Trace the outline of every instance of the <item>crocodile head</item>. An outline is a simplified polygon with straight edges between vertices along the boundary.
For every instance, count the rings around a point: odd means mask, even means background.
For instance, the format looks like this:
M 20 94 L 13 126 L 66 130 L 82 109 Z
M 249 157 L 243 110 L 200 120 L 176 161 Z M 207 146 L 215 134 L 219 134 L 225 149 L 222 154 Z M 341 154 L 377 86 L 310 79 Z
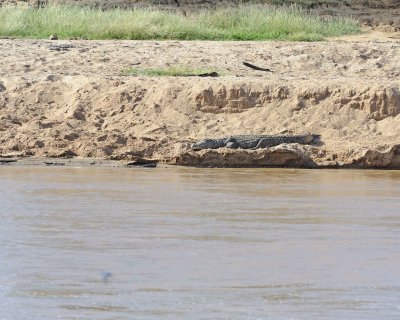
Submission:
M 211 149 L 219 148 L 221 145 L 222 144 L 218 141 L 214 139 L 205 139 L 201 141 L 193 144 L 191 146 L 192 150 Z

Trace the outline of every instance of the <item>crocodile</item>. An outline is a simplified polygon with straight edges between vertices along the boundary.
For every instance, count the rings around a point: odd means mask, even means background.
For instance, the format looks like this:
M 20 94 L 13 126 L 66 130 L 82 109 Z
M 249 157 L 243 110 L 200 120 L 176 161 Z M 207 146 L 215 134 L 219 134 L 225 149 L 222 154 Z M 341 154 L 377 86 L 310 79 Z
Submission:
M 205 139 L 191 145 L 192 150 L 211 149 L 215 149 L 223 147 L 235 149 L 239 148 L 246 149 L 252 149 L 267 148 L 275 146 L 286 143 L 287 144 L 293 143 L 304 144 L 311 144 L 315 143 L 320 139 L 320 135 L 316 134 L 306 134 L 304 135 L 234 135 L 222 138 L 212 139 Z

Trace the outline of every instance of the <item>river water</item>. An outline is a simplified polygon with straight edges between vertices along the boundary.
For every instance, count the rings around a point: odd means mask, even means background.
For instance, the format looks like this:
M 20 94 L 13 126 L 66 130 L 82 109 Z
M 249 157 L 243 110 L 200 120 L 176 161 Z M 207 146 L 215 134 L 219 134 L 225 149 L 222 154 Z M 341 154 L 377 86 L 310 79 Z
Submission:
M 400 171 L 240 169 L 145 168 L 141 169 L 34 167 L 1 166 L 0 171 L 0 320 L 115 319 L 305 319 L 400 319 Z

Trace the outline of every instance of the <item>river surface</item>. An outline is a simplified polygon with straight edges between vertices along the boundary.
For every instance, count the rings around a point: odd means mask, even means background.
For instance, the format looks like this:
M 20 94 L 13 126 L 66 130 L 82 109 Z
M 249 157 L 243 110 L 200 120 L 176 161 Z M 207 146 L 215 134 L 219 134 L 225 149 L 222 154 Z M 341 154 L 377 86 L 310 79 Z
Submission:
M 302 319 L 307 320 L 336 319 L 400 319 L 400 171 L 384 171 L 245 169 L 144 168 L 138 169 L 36 167 L 0 166 L 0 320 L 107 319 L 113 320 L 132 319 L 208 319 Z

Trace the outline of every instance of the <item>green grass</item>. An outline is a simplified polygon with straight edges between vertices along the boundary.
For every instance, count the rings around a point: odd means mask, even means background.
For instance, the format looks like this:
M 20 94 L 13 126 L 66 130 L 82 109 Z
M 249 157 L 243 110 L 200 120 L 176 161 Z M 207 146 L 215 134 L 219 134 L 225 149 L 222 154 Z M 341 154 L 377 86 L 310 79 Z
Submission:
M 114 9 L 105 11 L 93 8 L 73 6 L 53 6 L 36 9 L 31 9 L 16 7 L 0 7 L 0 36 L 23 38 L 48 38 L 50 34 L 57 34 L 60 39 L 66 39 L 72 37 L 94 39 L 120 39 L 143 40 L 148 39 L 205 40 L 279 40 L 312 41 L 322 40 L 328 37 L 356 33 L 360 31 L 358 24 L 354 20 L 339 18 L 323 19 L 297 7 L 290 8 L 250 5 L 202 11 L 186 15 L 153 9 L 134 9 L 130 10 Z
M 302 7 L 309 8 L 314 7 L 320 5 L 333 5 L 346 4 L 350 4 L 352 0 L 246 0 L 246 2 L 260 3 L 264 3 L 276 5 L 297 5 Z
M 151 68 L 147 69 L 137 68 L 129 68 L 122 71 L 122 74 L 128 76 L 140 76 L 138 75 L 145 76 L 153 77 L 172 76 L 196 76 L 204 74 L 213 72 L 213 70 L 203 69 L 193 69 L 189 67 L 185 66 L 172 66 L 164 69 L 158 68 Z

